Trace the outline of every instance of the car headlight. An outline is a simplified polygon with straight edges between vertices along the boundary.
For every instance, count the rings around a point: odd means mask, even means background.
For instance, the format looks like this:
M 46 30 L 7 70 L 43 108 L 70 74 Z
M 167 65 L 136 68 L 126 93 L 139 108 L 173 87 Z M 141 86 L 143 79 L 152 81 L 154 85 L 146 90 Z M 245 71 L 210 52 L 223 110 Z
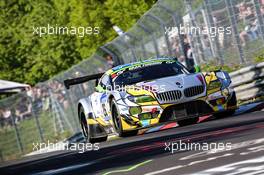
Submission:
M 130 107 L 129 109 L 129 113 L 132 115 L 138 114 L 142 112 L 142 111 L 141 107 Z
M 135 103 L 141 103 L 155 101 L 155 99 L 151 96 L 147 95 L 143 95 L 141 96 L 130 96 L 126 97 L 129 98 L 127 99 Z

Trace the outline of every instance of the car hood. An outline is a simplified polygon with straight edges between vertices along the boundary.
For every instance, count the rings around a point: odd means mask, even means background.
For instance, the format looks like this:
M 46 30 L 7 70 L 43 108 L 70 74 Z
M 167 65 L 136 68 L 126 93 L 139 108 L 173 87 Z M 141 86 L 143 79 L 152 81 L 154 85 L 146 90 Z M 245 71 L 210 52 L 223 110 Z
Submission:
M 200 73 L 196 73 L 198 74 L 191 74 L 185 75 L 187 74 L 181 74 L 181 75 L 165 77 L 149 81 L 140 82 L 135 84 L 136 87 L 139 87 L 144 89 L 145 90 L 153 91 L 158 92 L 166 91 L 181 90 L 190 87 L 202 85 L 205 85 L 205 81 L 203 75 Z

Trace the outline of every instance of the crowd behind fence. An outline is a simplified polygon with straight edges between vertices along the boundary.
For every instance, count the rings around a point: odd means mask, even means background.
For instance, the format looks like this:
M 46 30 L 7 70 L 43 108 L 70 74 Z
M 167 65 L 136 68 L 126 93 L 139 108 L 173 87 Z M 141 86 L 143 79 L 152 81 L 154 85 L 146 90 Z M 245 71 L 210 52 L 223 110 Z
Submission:
M 202 1 L 198 0 L 160 0 L 146 13 L 142 17 L 130 30 L 106 44 L 98 49 L 94 55 L 67 71 L 47 81 L 28 88 L 23 92 L 4 99 L 0 101 L 0 157 L 2 160 L 13 159 L 25 154 L 33 151 L 33 143 L 50 141 L 57 142 L 62 140 L 80 131 L 76 105 L 78 100 L 82 97 L 89 95 L 94 89 L 95 82 L 88 82 L 74 87 L 67 91 L 63 85 L 63 81 L 68 78 L 72 78 L 95 73 L 102 72 L 116 65 L 164 55 L 175 57 L 184 64 L 188 66 L 207 63 L 224 65 L 229 65 L 238 64 L 247 65 L 254 62 L 254 57 L 259 54 L 263 54 L 264 50 L 264 27 L 263 23 L 264 19 L 264 0 L 206 0 Z M 228 31 L 216 33 L 200 32 L 206 29 L 215 29 L 221 27 Z M 182 33 L 178 30 L 183 27 L 195 30 Z

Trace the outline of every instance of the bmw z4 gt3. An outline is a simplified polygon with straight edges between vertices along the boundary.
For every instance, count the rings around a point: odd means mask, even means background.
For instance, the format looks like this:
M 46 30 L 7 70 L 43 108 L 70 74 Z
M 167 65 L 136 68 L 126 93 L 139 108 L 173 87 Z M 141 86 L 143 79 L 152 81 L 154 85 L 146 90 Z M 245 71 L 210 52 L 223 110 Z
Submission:
M 91 142 L 105 141 L 108 135 L 116 133 L 120 136 L 136 135 L 139 130 L 161 125 L 163 123 L 175 121 L 181 126 L 197 123 L 200 116 L 208 115 L 212 114 L 216 116 L 229 115 L 233 114 L 237 106 L 236 94 L 230 86 L 231 80 L 228 73 L 220 70 L 207 73 L 191 73 L 180 63 L 176 59 L 170 58 L 158 58 L 117 66 L 101 74 L 97 74 L 78 78 L 65 80 L 65 85 L 68 89 L 71 85 L 82 83 L 94 79 L 98 79 L 98 81 L 95 92 L 90 95 L 79 100 L 77 107 L 79 120 L 84 136 Z

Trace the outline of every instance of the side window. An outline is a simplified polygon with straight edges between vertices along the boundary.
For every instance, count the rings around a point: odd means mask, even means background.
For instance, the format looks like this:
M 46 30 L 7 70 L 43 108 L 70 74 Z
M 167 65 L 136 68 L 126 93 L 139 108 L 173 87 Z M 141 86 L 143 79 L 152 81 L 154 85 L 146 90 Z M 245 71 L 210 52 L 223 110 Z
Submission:
M 105 90 L 106 88 L 106 87 L 110 85 L 110 80 L 108 75 L 104 75 L 101 79 L 99 83 L 99 85 L 103 87 Z

